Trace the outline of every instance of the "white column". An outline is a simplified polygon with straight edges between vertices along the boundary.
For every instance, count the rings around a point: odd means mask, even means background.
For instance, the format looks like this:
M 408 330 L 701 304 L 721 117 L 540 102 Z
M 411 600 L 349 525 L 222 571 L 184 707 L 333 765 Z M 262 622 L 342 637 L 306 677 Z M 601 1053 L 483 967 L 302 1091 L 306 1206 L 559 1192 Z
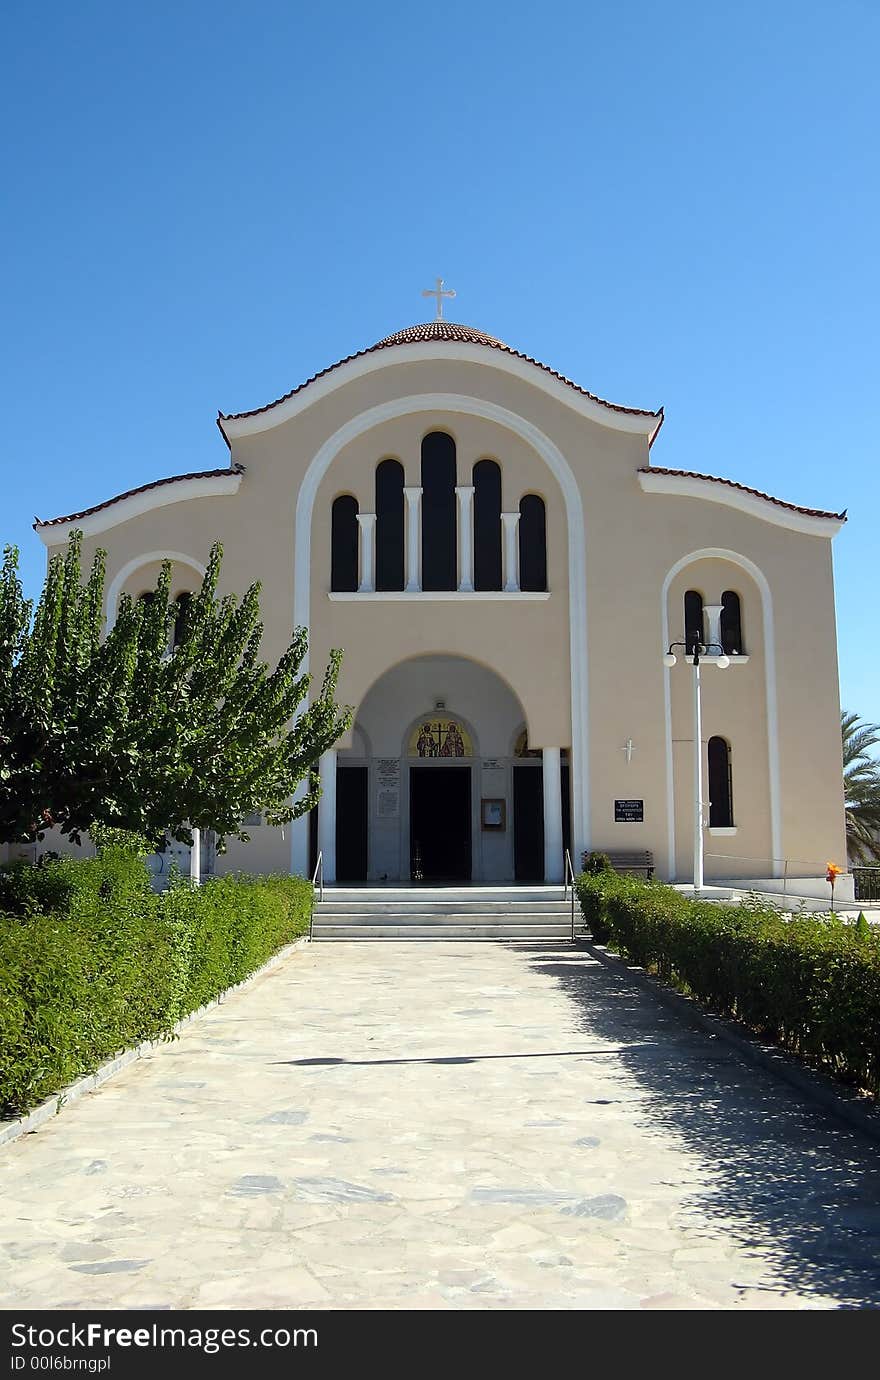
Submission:
M 456 486 L 458 506 L 459 592 L 473 592 L 474 546 L 473 508 L 474 486 Z
M 291 832 L 291 874 L 311 879 L 311 870 L 309 863 L 309 816 L 308 812 L 291 822 L 289 827 Z M 303 799 L 308 794 L 308 776 L 298 784 L 293 797 L 295 802 Z
M 421 589 L 420 576 L 420 511 L 422 490 L 421 486 L 405 486 L 404 491 L 407 507 L 407 592 L 417 592 Z
M 325 883 L 333 883 L 336 879 L 336 789 L 337 753 L 335 749 L 330 749 L 323 753 L 319 761 L 319 771 L 321 787 L 318 821 L 318 847 L 323 856 L 323 878 Z
M 376 514 L 366 513 L 358 513 L 357 518 L 360 530 L 360 579 L 358 592 L 375 592 L 375 545 L 374 538 L 376 522 Z
M 190 867 L 189 872 L 190 878 L 194 885 L 200 885 L 201 877 L 201 830 L 197 827 L 191 827 L 192 845 L 190 851 Z
M 719 655 L 717 647 L 721 645 L 721 630 L 720 623 L 723 606 L 719 604 L 705 604 L 704 609 L 707 618 L 708 630 L 707 636 L 709 644 L 717 644 L 716 648 L 710 655 Z
M 505 592 L 518 592 L 520 588 L 519 582 L 518 535 L 519 512 L 501 514 L 504 534 L 505 564 Z
M 564 858 L 562 820 L 561 774 L 561 751 L 559 747 L 550 748 L 544 747 L 543 752 L 544 851 L 544 863 L 545 881 L 549 883 L 562 882 L 564 875 Z
M 694 667 L 694 839 L 694 892 L 699 893 L 703 887 L 703 784 L 701 726 L 701 701 L 700 664 L 698 658 Z

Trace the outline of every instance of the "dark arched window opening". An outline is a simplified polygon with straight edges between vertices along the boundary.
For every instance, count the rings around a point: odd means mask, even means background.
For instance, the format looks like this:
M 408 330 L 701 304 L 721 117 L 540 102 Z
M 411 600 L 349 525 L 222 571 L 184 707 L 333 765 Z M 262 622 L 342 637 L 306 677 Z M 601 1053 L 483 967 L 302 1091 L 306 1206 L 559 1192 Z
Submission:
M 432 432 L 423 439 L 421 450 L 422 513 L 422 589 L 430 591 L 457 589 L 456 448 L 453 438 L 443 432 Z
M 500 466 L 494 461 L 485 459 L 476 463 L 473 468 L 474 500 L 474 586 L 476 590 L 497 591 L 502 590 L 501 473 Z
M 174 621 L 172 637 L 172 646 L 176 648 L 182 640 L 188 614 L 191 607 L 193 595 L 187 591 L 177 595 L 174 607 Z
M 713 736 L 708 741 L 709 827 L 725 828 L 733 826 L 733 807 L 731 753 L 729 744 L 723 737 Z
M 741 607 L 739 595 L 733 591 L 725 591 L 722 595 L 722 608 L 720 620 L 721 640 L 724 651 L 729 655 L 744 653 L 741 623 Z
M 399 591 L 404 589 L 404 468 L 396 459 L 385 459 L 377 466 L 375 478 L 376 532 L 376 589 L 382 591 Z
M 332 506 L 331 529 L 331 590 L 342 592 L 356 591 L 358 587 L 358 504 L 356 499 L 348 494 L 335 498 Z
M 544 499 L 536 494 L 526 494 L 520 502 L 519 539 L 519 577 L 520 589 L 524 591 L 545 591 L 547 587 L 546 518 Z
M 684 601 L 685 641 L 688 655 L 690 655 L 695 641 L 705 644 L 703 600 L 701 592 L 689 590 L 685 593 Z

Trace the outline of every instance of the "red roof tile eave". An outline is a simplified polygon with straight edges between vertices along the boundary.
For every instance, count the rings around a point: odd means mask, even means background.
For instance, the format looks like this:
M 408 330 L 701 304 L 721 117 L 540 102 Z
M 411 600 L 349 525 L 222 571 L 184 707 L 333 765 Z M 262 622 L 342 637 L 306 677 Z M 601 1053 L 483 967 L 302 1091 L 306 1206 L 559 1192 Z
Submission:
M 776 506 L 805 516 L 847 522 L 847 509 L 840 513 L 808 508 L 785 501 L 733 480 L 694 472 L 654 466 L 646 466 L 639 469 L 639 473 L 695 479 L 720 484 L 759 498 Z
M 34 530 L 67 524 L 85 518 L 110 507 L 126 499 L 151 490 L 184 480 L 221 477 L 225 475 L 235 475 L 244 473 L 244 467 L 238 464 L 215 469 L 170 476 L 133 488 L 100 503 L 75 513 L 46 520 L 35 518 L 32 526 Z
M 260 407 L 233 414 L 218 412 L 217 423 L 224 436 L 223 425 L 225 421 L 242 420 L 266 413 L 298 394 L 320 379 L 354 361 L 388 348 L 415 346 L 425 343 L 434 344 L 438 341 L 404 340 L 389 338 L 349 355 L 315 374 L 280 397 Z M 658 424 L 651 434 L 652 443 L 663 423 L 663 407 L 656 410 L 635 408 L 613 403 L 590 392 L 547 365 L 501 342 L 488 337 L 484 339 L 475 338 L 469 342 L 491 349 L 497 350 L 530 364 L 541 370 L 581 395 L 606 408 L 624 414 L 657 419 Z M 453 339 L 448 343 L 460 343 L 458 339 Z

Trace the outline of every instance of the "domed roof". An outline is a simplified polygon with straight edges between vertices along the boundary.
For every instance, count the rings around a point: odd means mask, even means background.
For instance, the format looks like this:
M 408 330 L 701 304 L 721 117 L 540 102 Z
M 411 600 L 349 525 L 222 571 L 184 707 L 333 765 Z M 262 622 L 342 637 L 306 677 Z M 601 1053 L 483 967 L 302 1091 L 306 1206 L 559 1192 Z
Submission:
M 441 319 L 412 325 L 383 338 L 374 348 L 403 344 L 443 340 L 488 345 L 508 349 L 507 345 L 499 339 L 473 327 Z
M 653 442 L 663 422 L 663 408 L 653 411 L 614 404 L 597 396 L 557 371 L 478 328 L 441 319 L 409 326 L 391 334 L 371 345 L 347 356 L 317 373 L 282 396 L 258 408 L 238 413 L 218 413 L 217 423 L 228 444 L 229 436 L 224 424 L 228 422 L 241 422 L 274 409 L 333 372 L 373 354 L 398 347 L 429 345 L 438 342 L 461 343 L 486 347 L 529 365 L 568 388 L 609 411 L 650 419 L 649 444 Z

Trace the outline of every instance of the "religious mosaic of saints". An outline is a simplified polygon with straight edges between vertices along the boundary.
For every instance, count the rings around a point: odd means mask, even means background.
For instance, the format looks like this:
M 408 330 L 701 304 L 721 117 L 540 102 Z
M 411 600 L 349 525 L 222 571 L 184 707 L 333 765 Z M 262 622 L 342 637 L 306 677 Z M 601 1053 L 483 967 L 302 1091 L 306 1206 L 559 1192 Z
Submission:
M 444 759 L 468 757 L 472 755 L 470 742 L 467 734 L 456 720 L 424 720 L 420 722 L 413 736 L 410 755 L 416 755 L 422 758 Z

